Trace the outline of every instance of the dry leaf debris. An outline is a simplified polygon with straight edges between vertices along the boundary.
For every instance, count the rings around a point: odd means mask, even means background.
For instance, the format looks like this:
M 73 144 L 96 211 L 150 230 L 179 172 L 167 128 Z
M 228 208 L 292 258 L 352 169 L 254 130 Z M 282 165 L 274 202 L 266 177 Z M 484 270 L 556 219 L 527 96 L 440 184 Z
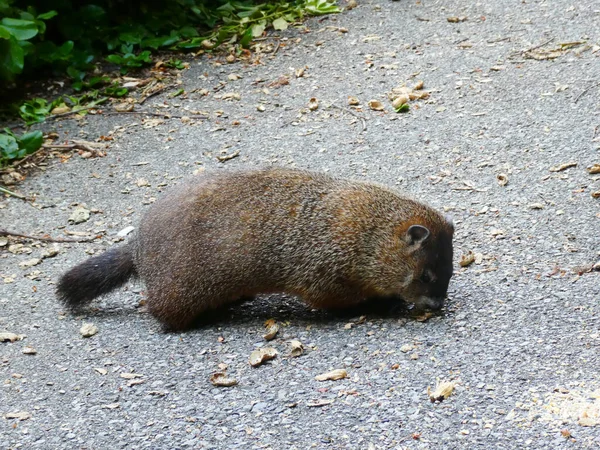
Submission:
M 346 370 L 344 369 L 336 369 L 329 372 L 319 375 L 315 376 L 315 380 L 320 381 L 335 380 L 339 380 L 347 377 L 348 375 Z
M 253 367 L 257 367 L 261 365 L 265 362 L 270 360 L 276 357 L 278 353 L 276 349 L 271 347 L 265 347 L 252 351 L 249 358 L 249 364 Z
M 449 397 L 453 392 L 456 386 L 456 381 L 441 381 L 443 382 L 438 382 L 434 390 L 432 392 L 429 386 L 427 392 L 431 402 L 441 402 Z

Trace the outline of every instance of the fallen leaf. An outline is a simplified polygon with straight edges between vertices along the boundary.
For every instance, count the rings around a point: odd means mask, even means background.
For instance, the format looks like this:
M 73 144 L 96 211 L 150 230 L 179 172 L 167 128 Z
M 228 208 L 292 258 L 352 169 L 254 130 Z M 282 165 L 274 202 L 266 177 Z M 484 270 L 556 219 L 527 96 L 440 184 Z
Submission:
M 358 106 L 360 103 L 359 99 L 357 97 L 349 96 L 348 98 L 348 102 L 347 102 L 349 106 Z
M 427 392 L 431 402 L 440 402 L 452 395 L 453 391 L 456 386 L 456 382 L 452 381 L 446 382 L 438 382 L 437 386 L 433 392 L 431 390 L 428 386 Z
M 68 220 L 70 222 L 77 224 L 85 222 L 90 219 L 90 212 L 88 209 L 81 207 L 77 207 L 72 213 Z
M 55 245 L 47 248 L 41 253 L 41 257 L 44 259 L 50 258 L 54 257 L 58 255 L 60 251 L 59 246 Z
M 332 404 L 336 400 L 332 399 L 323 399 L 321 400 L 315 400 L 310 402 L 305 405 L 308 407 L 320 407 Z
M 269 319 L 264 324 L 267 331 L 265 335 L 263 335 L 263 338 L 268 341 L 273 340 L 276 336 L 279 330 L 279 326 L 274 319 Z
M 241 96 L 239 93 L 235 92 L 228 92 L 230 93 L 226 93 L 221 96 L 220 99 L 225 100 L 234 100 L 238 101 L 241 100 Z
M 408 353 L 410 351 L 414 349 L 414 346 L 411 344 L 405 344 L 400 347 L 400 351 L 404 353 Z
M 577 166 L 577 162 L 569 162 L 567 163 L 561 164 L 561 165 L 550 168 L 550 172 L 558 172 L 563 171 L 569 168 L 575 167 Z
M 408 103 L 410 99 L 408 95 L 406 94 L 402 94 L 395 98 L 392 103 L 392 106 L 396 111 L 404 105 Z
M 130 112 L 134 110 L 134 103 L 123 102 L 115 105 L 114 106 L 115 111 L 120 112 Z
M 413 88 L 415 90 L 422 90 L 424 86 L 424 81 L 419 79 Z
M 101 375 L 105 375 L 109 372 L 106 369 L 102 368 L 94 368 L 94 372 L 95 371 Z
M 39 264 L 42 260 L 39 258 L 32 258 L 34 259 L 29 259 L 18 264 L 19 266 L 20 267 L 24 269 L 32 267 Z
M 24 411 L 19 412 L 5 413 L 4 418 L 8 420 L 13 419 L 17 419 L 21 421 L 27 420 L 31 418 L 32 417 L 31 413 Z
M 475 255 L 472 251 L 468 251 L 467 253 L 462 255 L 459 264 L 462 267 L 467 267 L 472 264 L 475 260 Z
M 308 105 L 309 110 L 314 111 L 318 109 L 319 105 L 318 100 L 314 97 L 309 100 Z
M 457 23 L 466 21 L 469 19 L 465 16 L 451 16 L 446 18 L 449 23 Z
M 290 344 L 291 347 L 290 356 L 295 357 L 301 356 L 303 354 L 304 350 L 303 344 L 300 341 L 296 340 L 292 340 L 291 339 Z
M 133 379 L 142 377 L 143 375 L 135 373 L 121 373 L 120 376 L 122 378 L 130 380 Z
M 258 367 L 265 362 L 272 359 L 276 357 L 278 353 L 277 350 L 271 347 L 265 347 L 253 351 L 250 355 L 249 360 L 249 364 L 254 367 Z
M 29 346 L 27 346 L 23 348 L 22 353 L 25 354 L 29 355 L 33 355 L 37 354 L 37 351 L 33 348 Z
M 227 377 L 226 373 L 222 372 L 215 372 L 210 377 L 210 381 L 214 386 L 221 387 L 230 387 L 238 384 L 237 380 L 233 378 Z
M 372 100 L 368 102 L 368 104 L 369 108 L 375 111 L 383 111 L 384 109 L 384 104 L 377 100 Z
M 120 407 L 120 404 L 118 403 L 110 403 L 112 404 L 107 404 L 102 406 L 103 409 L 116 409 Z
M 128 387 L 131 387 L 137 385 L 144 384 L 145 382 L 145 380 L 141 379 L 133 379 L 135 380 L 130 380 L 127 384 Z
M 505 174 L 502 173 L 497 175 L 497 180 L 499 185 L 502 186 L 502 187 L 507 185 L 509 180 L 508 181 L 508 176 Z
M 344 369 L 338 369 L 319 375 L 315 376 L 315 380 L 320 381 L 335 380 L 339 380 L 347 377 L 348 375 L 346 370 Z
M 0 334 L 0 342 L 14 342 L 20 340 L 21 340 L 27 336 L 25 335 L 20 335 L 13 333 L 7 332 L 3 332 L 1 333 Z
M 531 209 L 538 210 L 544 209 L 544 205 L 541 203 L 533 203 L 529 205 L 530 210 Z
M 593 165 L 587 168 L 588 173 L 591 174 L 600 174 L 600 164 L 593 164 Z
M 97 334 L 99 330 L 98 329 L 94 324 L 88 323 L 84 323 L 80 329 L 80 333 L 84 338 L 88 338 Z

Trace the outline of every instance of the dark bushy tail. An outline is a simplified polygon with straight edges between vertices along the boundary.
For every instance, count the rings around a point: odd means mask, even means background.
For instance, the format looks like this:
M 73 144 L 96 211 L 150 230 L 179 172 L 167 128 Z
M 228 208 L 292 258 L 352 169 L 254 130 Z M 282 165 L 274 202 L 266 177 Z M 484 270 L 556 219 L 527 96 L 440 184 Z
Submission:
M 65 304 L 73 308 L 88 302 L 119 287 L 135 274 L 135 270 L 131 248 L 126 244 L 125 246 L 110 249 L 98 256 L 93 257 L 72 268 L 60 278 L 57 288 L 57 295 Z

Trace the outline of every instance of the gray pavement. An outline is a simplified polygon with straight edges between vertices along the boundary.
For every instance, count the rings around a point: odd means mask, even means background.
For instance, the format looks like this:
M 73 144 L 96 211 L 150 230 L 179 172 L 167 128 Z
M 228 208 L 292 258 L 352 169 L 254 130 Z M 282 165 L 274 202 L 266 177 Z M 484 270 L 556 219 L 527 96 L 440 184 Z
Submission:
M 58 244 L 59 254 L 27 269 L 18 265 L 41 255 L 51 244 L 12 240 L 0 248 L 0 331 L 27 335 L 22 341 L 0 343 L 0 447 L 31 449 L 80 448 L 467 449 L 568 449 L 600 448 L 600 273 L 587 270 L 600 260 L 600 200 L 591 196 L 600 189 L 600 176 L 588 174 L 586 167 L 600 163 L 600 86 L 600 41 L 600 3 L 593 1 L 403 1 L 366 1 L 339 15 L 309 20 L 304 28 L 287 30 L 275 55 L 263 54 L 257 63 L 215 64 L 216 59 L 195 58 L 180 79 L 188 95 L 171 99 L 167 92 L 149 99 L 140 109 L 190 116 L 196 111 L 209 112 L 208 121 L 130 115 L 90 116 L 42 125 L 44 131 L 56 131 L 61 139 L 110 137 L 104 158 L 54 158 L 15 189 L 37 198 L 33 205 L 14 198 L 0 199 L 0 228 L 59 236 L 66 230 L 102 235 L 94 244 Z M 238 305 L 207 319 L 194 331 L 169 335 L 143 310 L 143 286 L 134 282 L 93 304 L 89 312 L 76 316 L 67 313 L 52 294 L 58 274 L 90 255 L 116 244 L 118 231 L 132 225 L 163 190 L 196 171 L 263 166 L 278 165 L 324 170 L 337 175 L 377 181 L 404 190 L 454 216 L 456 268 L 445 314 L 421 323 L 401 312 L 359 311 L 340 316 L 311 310 L 295 299 L 276 294 Z M 422 79 L 431 97 L 414 103 L 408 114 L 395 114 L 386 95 L 395 87 Z M 456 380 L 455 393 L 442 403 L 431 404 L 426 391 L 438 381 Z M 279 349 L 279 357 L 258 368 L 248 366 L 249 352 L 266 344 Z M 212 387 L 208 379 L 223 364 L 239 384 L 229 388 Z M 263 322 L 272 317 L 283 326 L 274 342 L 265 343 Z M 313 377 L 329 370 L 345 368 L 349 376 L 344 380 L 319 382 Z M 89 220 L 77 225 L 67 222 L 77 204 L 93 211 Z M 293 338 L 305 344 L 305 355 L 290 358 L 288 343 Z M 88 321 L 99 327 L 95 337 L 82 338 L 78 329 Z M 461 254 L 474 251 L 478 261 L 465 269 L 458 266 Z M 366 103 L 381 100 L 386 112 L 371 111 Z M 347 96 L 359 98 L 362 111 L 347 106 Z M 216 157 L 239 151 L 239 157 L 220 163 Z M 306 108 L 312 96 L 320 102 L 316 112 Z M 554 173 L 550 169 L 571 162 L 578 165 Z M 449 16 L 467 16 L 466 22 L 449 23 Z M 239 93 L 240 101 L 219 98 L 228 93 Z M 286 75 L 290 84 L 271 84 Z M 500 173 L 509 180 L 501 187 Z M 25 346 L 37 353 L 23 354 Z M 294 74 L 305 66 L 303 77 Z

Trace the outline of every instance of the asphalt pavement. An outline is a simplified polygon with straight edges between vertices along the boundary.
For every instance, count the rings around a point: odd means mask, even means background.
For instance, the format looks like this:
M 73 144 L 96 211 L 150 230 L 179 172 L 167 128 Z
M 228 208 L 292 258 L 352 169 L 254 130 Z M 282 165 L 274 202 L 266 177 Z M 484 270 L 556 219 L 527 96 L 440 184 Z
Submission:
M 57 142 L 92 141 L 105 156 L 54 151 L 14 189 L 36 201 L 0 198 L 0 227 L 28 234 L 68 238 L 101 236 L 91 243 L 54 243 L 0 237 L 0 331 L 26 336 L 0 345 L 0 447 L 9 449 L 194 448 L 219 449 L 600 449 L 600 272 L 592 267 L 600 262 L 600 197 L 600 176 L 587 170 L 600 161 L 600 3 L 593 1 L 359 1 L 358 6 L 337 15 L 315 18 L 259 43 L 249 60 L 228 64 L 223 57 L 191 57 L 173 86 L 133 108 L 153 115 L 120 113 L 107 106 L 104 114 L 50 121 L 39 128 L 57 134 Z M 66 312 L 53 295 L 57 277 L 74 264 L 123 240 L 117 233 L 133 225 L 163 191 L 193 173 L 270 165 L 304 168 L 383 183 L 409 193 L 450 214 L 454 218 L 456 267 L 444 313 L 423 321 L 402 310 L 361 310 L 338 315 L 309 309 L 295 298 L 275 294 L 237 305 L 206 318 L 194 331 L 167 334 L 144 309 L 144 286 L 134 280 L 77 316 Z M 411 101 L 408 113 L 395 113 L 390 98 L 403 86 L 413 87 L 421 80 L 430 97 Z M 247 363 L 251 351 L 274 346 L 279 356 L 255 369 Z M 444 401 L 431 402 L 427 392 L 441 382 L 453 382 L 453 393 Z M 238 383 L 231 387 L 213 387 L 210 375 L 223 371 Z M 274 319 L 281 328 L 273 341 L 264 341 L 264 321 Z M 335 369 L 346 369 L 347 378 L 317 382 L 315 376 Z M 85 339 L 79 329 L 92 322 L 98 333 Z M 291 356 L 290 340 L 302 342 L 303 355 Z M 474 262 L 464 268 L 458 262 L 471 252 Z M 84 209 L 81 223 L 70 219 L 77 208 Z

